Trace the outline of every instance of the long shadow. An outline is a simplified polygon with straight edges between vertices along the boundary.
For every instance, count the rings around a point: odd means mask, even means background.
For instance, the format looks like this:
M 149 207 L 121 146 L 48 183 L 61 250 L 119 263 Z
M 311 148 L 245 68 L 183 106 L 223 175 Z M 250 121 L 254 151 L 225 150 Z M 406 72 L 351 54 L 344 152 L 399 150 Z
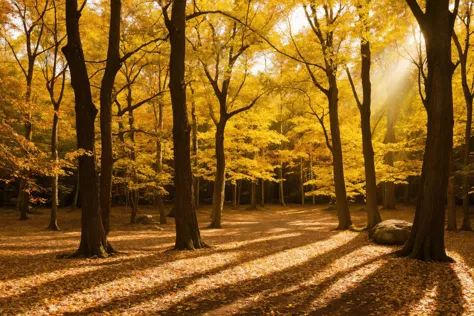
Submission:
M 163 253 L 137 258 L 123 259 L 120 264 L 107 266 L 97 270 L 89 271 L 74 275 L 67 275 L 41 284 L 26 290 L 22 293 L 5 298 L 0 298 L 0 306 L 4 306 L 14 310 L 17 308 L 29 309 L 46 299 L 58 298 L 76 292 L 104 283 L 111 282 L 117 279 L 131 276 L 137 271 L 153 268 L 159 269 L 159 265 L 182 259 L 190 259 L 206 255 L 217 253 L 233 252 L 242 249 L 252 248 L 259 249 L 258 255 L 253 254 L 252 256 L 242 258 L 230 264 L 234 265 L 238 265 L 243 262 L 265 256 L 269 254 L 274 253 L 275 249 L 265 248 L 261 249 L 261 246 L 266 242 L 264 241 L 250 245 L 251 247 L 243 246 L 226 250 L 212 249 L 188 253 L 172 252 Z M 319 240 L 313 235 L 312 239 L 308 238 L 302 238 L 293 243 L 289 247 L 286 239 L 280 240 L 276 240 L 274 244 L 276 249 L 286 249 L 294 247 L 299 247 Z M 322 234 L 319 241 L 331 237 L 332 233 Z M 28 296 L 28 300 L 23 299 Z
M 400 312 L 409 314 L 410 309 L 414 309 L 425 300 L 429 300 L 426 296 L 428 291 L 433 290 L 437 287 L 437 295 L 436 304 L 429 302 L 429 306 L 437 306 L 437 311 L 421 311 L 427 314 L 440 315 L 463 315 L 465 302 L 462 294 L 460 282 L 450 265 L 444 264 L 440 269 L 440 273 L 434 273 L 430 263 L 416 262 L 406 262 L 410 259 L 392 259 L 372 273 L 350 290 L 344 293 L 338 298 L 331 301 L 325 306 L 320 308 L 310 309 L 311 313 L 317 315 L 369 315 L 378 312 L 378 314 L 390 315 Z M 304 305 L 309 306 L 315 297 L 310 295 Z M 452 306 L 457 306 L 453 310 Z
M 160 311 L 160 314 L 168 313 L 177 315 L 185 312 L 193 314 L 200 313 L 204 313 L 220 307 L 240 298 L 244 298 L 252 293 L 256 293 L 268 289 L 274 289 L 278 287 L 285 287 L 291 282 L 305 279 L 308 276 L 304 274 L 308 265 L 316 269 L 322 269 L 330 262 L 322 263 L 325 259 L 340 255 L 341 256 L 354 251 L 363 246 L 362 239 L 366 239 L 366 236 L 360 235 L 348 243 L 320 255 L 302 264 L 290 267 L 257 279 L 252 279 L 235 284 L 224 286 L 198 293 L 182 300 L 176 301 L 171 307 L 164 311 Z M 230 268 L 238 266 L 246 262 L 260 258 L 268 255 L 277 253 L 276 249 L 272 249 L 265 254 L 259 254 L 259 256 L 246 256 L 228 265 L 220 267 L 204 273 L 181 279 L 175 280 L 169 284 L 163 284 L 145 291 L 137 291 L 133 295 L 119 298 L 86 310 L 81 311 L 78 315 L 115 310 L 119 308 L 127 309 L 132 305 L 137 305 L 147 301 L 156 299 L 170 292 L 170 285 L 174 285 L 179 289 L 184 288 L 200 278 L 207 277 Z M 199 306 L 197 310 L 190 308 L 187 312 L 180 309 L 181 305 L 192 306 Z M 324 240 L 326 238 L 318 239 L 313 236 L 308 244 Z M 220 297 L 224 292 L 227 300 L 216 300 L 215 297 Z M 304 245 L 294 245 L 289 249 L 303 246 Z

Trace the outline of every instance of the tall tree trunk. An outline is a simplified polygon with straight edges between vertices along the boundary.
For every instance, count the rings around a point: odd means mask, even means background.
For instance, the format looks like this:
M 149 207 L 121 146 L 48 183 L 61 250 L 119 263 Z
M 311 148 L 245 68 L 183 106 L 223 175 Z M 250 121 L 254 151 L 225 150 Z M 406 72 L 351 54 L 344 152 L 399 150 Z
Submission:
M 78 149 L 84 150 L 88 154 L 84 154 L 79 157 L 80 178 L 82 214 L 81 223 L 81 240 L 79 248 L 74 256 L 96 257 L 106 257 L 109 249 L 106 234 L 103 225 L 100 210 L 98 192 L 99 192 L 95 151 L 95 130 L 94 122 L 98 111 L 92 101 L 91 89 L 80 38 L 79 25 L 79 19 L 81 15 L 78 9 L 77 0 L 66 0 L 66 24 L 68 39 L 67 45 L 61 48 L 68 62 L 71 76 L 71 82 L 75 96 L 76 125 L 77 135 Z
M 361 66 L 361 75 L 363 94 L 362 92 L 363 100 L 359 100 L 355 87 L 349 74 L 349 77 L 354 95 L 358 106 L 361 118 L 362 142 L 363 148 L 364 164 L 366 183 L 367 226 L 369 231 L 376 225 L 381 222 L 381 217 L 378 208 L 377 197 L 376 176 L 372 140 L 371 125 L 370 121 L 371 117 L 371 83 L 370 79 L 371 59 L 371 54 L 370 43 L 363 35 L 360 40 Z M 361 11 L 360 16 L 362 20 L 366 20 L 366 14 Z M 367 26 L 363 31 L 368 32 Z
M 50 217 L 50 222 L 48 228 L 50 230 L 58 231 L 59 229 L 57 222 L 58 197 L 58 175 L 55 169 L 53 177 L 51 177 L 52 185 L 52 207 Z M 51 142 L 51 149 L 52 159 L 55 166 L 54 167 L 56 170 L 58 162 L 58 150 L 57 146 L 58 140 L 58 125 L 59 117 L 57 111 L 59 110 L 55 105 L 55 111 L 53 119 L 52 133 Z
M 109 35 L 107 57 L 106 65 L 104 75 L 102 79 L 100 93 L 100 112 L 101 146 L 101 163 L 100 186 L 100 206 L 102 214 L 102 219 L 104 228 L 107 236 L 110 229 L 110 218 L 112 185 L 113 156 L 112 137 L 112 94 L 115 78 L 117 73 L 120 69 L 121 65 L 120 56 L 120 34 L 121 12 L 121 0 L 110 0 L 110 14 Z
M 156 133 L 158 134 L 156 146 L 157 147 L 156 162 L 156 171 L 157 175 L 160 175 L 163 169 L 163 150 L 162 145 L 163 123 L 163 107 L 164 105 L 161 99 L 158 102 L 158 110 L 157 116 Z M 166 215 L 163 202 L 162 197 L 159 191 L 155 189 L 155 203 L 158 208 L 160 216 L 160 224 L 167 224 Z
M 329 115 L 332 145 L 333 167 L 337 213 L 339 223 L 337 229 L 344 230 L 349 228 L 352 224 L 351 218 L 347 201 L 345 182 L 343 166 L 342 146 L 341 144 L 338 113 L 338 90 L 335 76 L 329 76 L 330 82 L 330 88 L 328 93 L 329 109 Z
M 198 127 L 196 111 L 196 104 L 193 96 L 192 105 L 192 112 L 191 110 L 192 116 L 192 147 L 194 158 L 194 168 L 197 169 L 198 167 L 198 142 L 197 131 Z M 199 208 L 200 192 L 200 180 L 199 176 L 194 176 L 195 199 L 196 207 L 197 208 Z M 191 87 L 191 90 L 194 96 L 194 91 Z
M 169 85 L 171 96 L 173 115 L 173 136 L 175 173 L 174 180 L 176 192 L 175 204 L 176 238 L 175 249 L 198 249 L 204 247 L 205 243 L 201 240 L 196 213 L 193 189 L 193 180 L 191 167 L 190 146 L 190 129 L 188 117 L 186 101 L 185 72 L 185 51 L 186 41 L 185 28 L 186 0 L 174 0 L 172 8 L 171 20 L 168 16 L 165 9 L 165 21 L 167 28 L 170 33 L 170 44 L 171 48 L 170 57 L 170 80 Z
M 265 182 L 263 178 L 261 180 L 261 199 L 260 204 L 263 208 L 265 205 Z
M 217 126 L 215 137 L 216 151 L 216 169 L 215 182 L 213 196 L 212 221 L 208 228 L 222 228 L 221 223 L 221 218 L 224 204 L 225 194 L 225 162 L 224 139 L 224 133 L 226 122 L 226 118 L 221 116 L 221 118 Z
M 138 185 L 138 176 L 136 163 L 135 138 L 135 134 L 134 127 L 135 129 L 134 119 L 134 115 L 132 107 L 132 91 L 129 84 L 127 97 L 129 112 L 129 128 L 130 130 L 129 137 L 131 145 L 130 152 L 130 158 L 132 162 L 132 170 L 133 186 L 130 190 L 131 216 L 131 222 L 133 225 L 136 221 L 136 217 L 138 213 L 139 205 L 139 191 L 136 186 Z
M 20 220 L 28 220 L 27 213 L 29 212 L 30 198 L 29 186 L 28 184 L 29 172 L 26 172 L 23 178 L 20 179 L 20 186 L 18 199 L 17 204 L 17 208 L 20 212 Z M 25 101 L 28 107 L 30 107 L 32 88 L 33 77 L 34 67 L 34 60 L 30 54 L 28 54 L 28 70 L 26 78 L 26 88 Z M 25 139 L 30 142 L 32 141 L 32 134 L 31 111 L 29 108 L 25 116 L 24 128 L 25 130 Z M 29 39 L 28 41 L 28 46 L 30 46 Z
M 448 221 L 447 230 L 452 231 L 457 231 L 456 214 L 455 192 L 455 180 L 454 176 L 450 176 L 448 181 L 447 198 L 447 205 Z
M 400 251 L 399 255 L 430 261 L 446 261 L 450 260 L 445 251 L 444 236 L 445 211 L 444 207 L 446 198 L 451 154 L 453 142 L 453 110 L 452 75 L 455 68 L 451 60 L 451 39 L 454 23 L 457 13 L 457 7 L 454 14 L 449 11 L 450 0 L 427 0 L 425 14 L 414 0 L 406 0 L 418 21 L 424 35 L 427 55 L 428 74 L 425 86 L 426 96 L 424 103 L 428 114 L 427 135 L 421 178 L 421 182 L 413 227 L 409 239 Z

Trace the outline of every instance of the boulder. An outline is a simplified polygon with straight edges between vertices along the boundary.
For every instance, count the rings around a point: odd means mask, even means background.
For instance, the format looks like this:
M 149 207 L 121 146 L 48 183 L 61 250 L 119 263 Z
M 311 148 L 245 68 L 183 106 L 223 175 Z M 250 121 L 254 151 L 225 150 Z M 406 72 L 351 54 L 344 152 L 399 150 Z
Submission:
M 385 220 L 374 227 L 370 232 L 370 238 L 375 242 L 380 244 L 389 245 L 402 245 L 408 240 L 412 228 L 412 224 L 408 222 L 400 220 Z
M 135 223 L 140 224 L 147 225 L 151 224 L 155 224 L 156 223 L 152 215 L 141 215 L 136 218 Z

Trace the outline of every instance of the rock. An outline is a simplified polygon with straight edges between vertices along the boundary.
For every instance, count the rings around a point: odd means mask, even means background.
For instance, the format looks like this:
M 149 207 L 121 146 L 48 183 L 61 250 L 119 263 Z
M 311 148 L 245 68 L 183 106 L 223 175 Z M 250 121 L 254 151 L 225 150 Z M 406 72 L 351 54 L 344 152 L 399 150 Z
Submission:
M 374 227 L 370 232 L 370 238 L 374 240 L 374 242 L 381 244 L 388 245 L 402 245 L 408 240 L 412 228 L 412 224 L 408 222 L 400 220 L 385 220 Z
M 136 218 L 135 223 L 140 224 L 147 225 L 151 224 L 155 224 L 156 223 L 152 215 L 141 215 Z

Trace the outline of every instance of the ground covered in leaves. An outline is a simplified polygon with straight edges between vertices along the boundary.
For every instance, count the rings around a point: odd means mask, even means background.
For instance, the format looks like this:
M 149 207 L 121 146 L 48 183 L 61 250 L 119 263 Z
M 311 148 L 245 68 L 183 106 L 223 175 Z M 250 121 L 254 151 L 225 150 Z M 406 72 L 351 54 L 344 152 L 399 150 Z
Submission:
M 99 315 L 118 314 L 151 315 L 203 314 L 214 315 L 246 314 L 389 315 L 474 315 L 474 233 L 462 232 L 446 232 L 446 245 L 449 253 L 457 262 L 452 264 L 426 263 L 415 260 L 394 258 L 389 254 L 398 248 L 376 245 L 369 241 L 366 233 L 334 231 L 337 221 L 335 212 L 326 206 L 272 206 L 253 211 L 225 209 L 222 230 L 204 229 L 209 223 L 209 207 L 203 207 L 199 212 L 202 238 L 213 247 L 205 250 L 180 252 L 170 251 L 174 241 L 174 225 L 128 225 L 129 216 L 122 207 L 113 210 L 111 240 L 114 247 L 125 253 L 106 259 L 56 259 L 56 255 L 75 251 L 78 245 L 80 233 L 80 211 L 59 210 L 60 233 L 45 231 L 48 221 L 47 210 L 41 210 L 42 215 L 30 215 L 30 221 L 20 222 L 16 213 L 0 210 L 0 315 L 77 315 Z M 382 218 L 413 219 L 413 209 L 400 207 L 397 211 L 382 211 Z M 360 206 L 352 206 L 353 222 L 362 225 L 365 219 L 365 213 Z M 140 213 L 158 216 L 153 209 L 144 208 Z

